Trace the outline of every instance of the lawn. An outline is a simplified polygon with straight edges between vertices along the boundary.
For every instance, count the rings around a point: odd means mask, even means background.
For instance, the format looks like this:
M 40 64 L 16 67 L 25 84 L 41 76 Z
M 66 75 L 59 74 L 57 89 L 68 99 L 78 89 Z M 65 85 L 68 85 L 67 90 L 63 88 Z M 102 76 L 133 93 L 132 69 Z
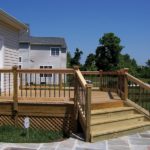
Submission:
M 1 126 L 0 129 L 0 142 L 4 142 L 19 143 L 44 143 L 48 142 L 57 141 L 63 139 L 63 132 L 46 131 L 42 130 L 33 129 L 29 129 L 28 131 L 25 129 L 12 126 Z

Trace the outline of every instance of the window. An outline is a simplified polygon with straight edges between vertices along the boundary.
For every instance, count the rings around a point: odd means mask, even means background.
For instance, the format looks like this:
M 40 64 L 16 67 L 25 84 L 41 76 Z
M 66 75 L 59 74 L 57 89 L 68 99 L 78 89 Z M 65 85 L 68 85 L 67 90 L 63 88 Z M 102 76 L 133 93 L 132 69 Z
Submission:
M 19 57 L 19 62 L 21 62 L 21 57 Z
M 61 53 L 66 53 L 66 48 L 62 48 L 61 51 Z
M 40 66 L 40 69 L 52 69 L 52 66 Z M 52 74 L 40 74 L 40 77 L 52 77 Z
M 51 56 L 59 56 L 59 48 L 51 48 Z
M 29 44 L 27 43 L 20 43 L 19 46 L 21 49 L 28 49 L 29 48 Z

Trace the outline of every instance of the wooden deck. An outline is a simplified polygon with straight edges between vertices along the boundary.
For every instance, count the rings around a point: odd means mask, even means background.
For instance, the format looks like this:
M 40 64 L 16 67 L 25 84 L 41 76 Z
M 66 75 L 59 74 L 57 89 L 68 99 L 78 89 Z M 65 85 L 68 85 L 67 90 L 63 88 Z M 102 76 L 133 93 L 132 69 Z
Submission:
M 42 92 L 40 96 L 39 92 L 40 94 L 40 91 L 36 90 L 36 98 L 35 95 L 35 91 L 32 91 L 32 93 L 29 91 L 23 91 L 23 97 L 21 97 L 21 93 L 19 92 L 18 98 L 18 102 L 21 103 L 34 103 L 45 104 L 56 103 L 54 104 L 61 103 L 73 103 L 74 92 L 72 91 L 66 91 L 65 93 L 65 97 L 63 91 L 60 92 L 60 96 L 62 97 L 54 97 L 54 95 L 52 92 L 51 95 L 53 97 L 49 97 L 48 98 L 49 94 L 48 92 Z M 114 107 L 119 105 L 122 106 L 122 101 L 121 99 L 116 93 L 112 92 L 111 93 L 102 91 L 92 91 L 92 109 L 103 108 L 110 107 Z M 4 102 L 8 102 L 8 103 L 13 101 L 12 95 L 10 96 L 6 96 L 2 95 L 0 98 L 0 102 L 2 103 Z M 56 95 L 58 95 L 58 91 L 57 90 Z M 31 96 L 32 94 L 32 98 Z M 28 96 L 25 96 L 26 95 Z

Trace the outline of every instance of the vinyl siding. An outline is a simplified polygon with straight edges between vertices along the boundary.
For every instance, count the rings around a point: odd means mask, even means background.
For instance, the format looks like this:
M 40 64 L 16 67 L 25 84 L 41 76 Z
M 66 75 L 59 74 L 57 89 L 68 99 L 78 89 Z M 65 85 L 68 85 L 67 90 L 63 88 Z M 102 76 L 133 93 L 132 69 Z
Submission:
M 31 62 L 31 68 L 39 68 L 41 66 L 52 66 L 54 68 L 66 68 L 66 53 L 61 53 L 61 47 L 60 49 L 59 56 L 51 56 L 50 53 L 50 45 L 48 49 L 48 47 L 45 47 L 45 50 L 44 47 L 38 46 L 40 47 L 36 46 L 31 46 L 30 55 L 30 57 L 33 62 Z
M 10 68 L 14 65 L 17 65 L 18 63 L 18 55 L 19 39 L 19 31 L 13 28 L 2 22 L 0 22 L 0 37 L 1 35 L 4 39 L 4 53 L 2 57 L 3 57 L 4 64 L 3 67 L 6 68 Z
M 1 68 L 12 68 L 12 66 L 17 65 L 18 65 L 18 55 L 19 39 L 19 31 L 6 24 L 1 21 L 0 24 L 0 36 L 3 37 L 4 45 L 3 49 L 3 53 L 1 53 L 1 58 L 3 65 L 1 65 Z M 13 81 L 12 74 L 9 79 L 9 74 L 5 74 L 7 73 L 1 75 L 1 91 L 4 92 L 12 91 L 12 83 Z

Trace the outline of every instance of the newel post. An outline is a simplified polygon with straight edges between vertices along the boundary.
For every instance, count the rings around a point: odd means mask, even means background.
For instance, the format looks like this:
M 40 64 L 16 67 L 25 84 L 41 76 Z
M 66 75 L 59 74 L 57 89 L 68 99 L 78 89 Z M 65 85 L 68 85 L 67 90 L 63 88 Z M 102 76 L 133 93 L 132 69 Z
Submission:
M 77 66 L 72 67 L 74 68 L 74 131 L 75 133 L 77 129 L 77 125 L 78 113 L 78 109 L 77 105 L 78 101 L 78 93 L 79 95 L 78 90 L 78 83 L 76 71 L 80 68 Z
M 14 111 L 18 111 L 18 79 L 17 66 L 13 66 L 12 68 L 13 76 L 13 103 L 14 101 L 13 109 Z
M 128 68 L 124 68 L 124 100 L 127 100 L 128 98 L 128 81 L 126 73 L 128 73 L 129 68 L 128 70 Z
M 89 142 L 90 140 L 90 131 L 91 117 L 91 98 L 92 94 L 91 96 L 92 92 L 92 84 L 87 84 L 86 87 L 86 106 L 85 107 L 86 111 L 85 109 L 86 123 L 86 136 L 85 134 L 86 138 L 86 142 Z

